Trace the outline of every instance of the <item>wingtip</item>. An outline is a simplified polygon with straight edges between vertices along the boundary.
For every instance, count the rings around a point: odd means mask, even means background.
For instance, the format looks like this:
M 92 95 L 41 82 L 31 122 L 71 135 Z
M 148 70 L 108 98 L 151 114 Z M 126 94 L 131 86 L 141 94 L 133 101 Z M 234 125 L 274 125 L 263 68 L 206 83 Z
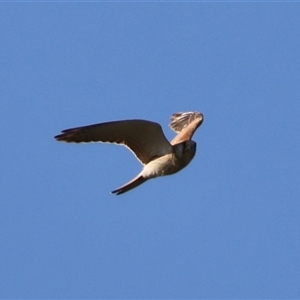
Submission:
M 62 134 L 54 136 L 54 139 L 57 141 L 62 142 L 60 141 L 67 142 L 71 142 L 73 141 L 69 141 L 67 137 L 66 138 L 65 134 Z
M 76 130 L 70 129 L 65 129 L 67 130 L 62 130 L 60 134 L 53 137 L 58 141 L 61 141 L 71 143 L 79 143 L 84 141 L 78 140 L 76 138 Z
M 63 139 L 62 138 L 62 134 L 61 134 L 54 136 L 54 139 L 58 141 L 62 141 Z
M 172 114 L 169 125 L 174 131 L 178 133 L 180 132 L 191 123 L 195 120 L 198 119 L 198 127 L 202 124 L 204 117 L 202 113 L 200 112 L 195 111 L 192 111 L 188 112 L 180 112 Z

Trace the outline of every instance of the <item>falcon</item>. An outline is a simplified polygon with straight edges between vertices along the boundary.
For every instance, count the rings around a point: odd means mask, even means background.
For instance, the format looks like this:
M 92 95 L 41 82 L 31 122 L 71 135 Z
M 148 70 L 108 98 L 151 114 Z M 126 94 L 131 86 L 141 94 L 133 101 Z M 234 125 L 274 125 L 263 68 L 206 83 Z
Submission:
M 114 143 L 123 145 L 130 149 L 143 166 L 142 170 L 139 174 L 126 184 L 111 192 L 117 195 L 122 194 L 140 185 L 149 179 L 161 176 L 174 174 L 186 167 L 194 157 L 196 152 L 196 142 L 191 139 L 197 128 L 202 124 L 204 117 L 202 113 L 196 112 L 181 112 L 173 114 L 169 125 L 177 134 L 171 142 L 168 141 L 163 132 L 162 127 L 158 123 L 150 121 L 137 119 L 107 122 L 63 130 L 61 134 L 55 136 L 56 141 L 61 141 L 77 143 L 98 142 Z

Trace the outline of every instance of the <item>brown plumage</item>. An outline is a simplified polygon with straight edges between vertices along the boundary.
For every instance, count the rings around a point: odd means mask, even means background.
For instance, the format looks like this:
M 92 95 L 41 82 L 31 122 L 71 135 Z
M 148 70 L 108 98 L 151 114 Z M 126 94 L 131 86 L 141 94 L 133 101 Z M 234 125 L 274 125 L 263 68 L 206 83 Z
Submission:
M 196 112 L 187 112 L 183 113 L 172 114 L 170 126 L 178 134 L 170 143 L 163 133 L 161 126 L 157 123 L 145 120 L 127 120 L 102 123 L 63 130 L 61 134 L 55 136 L 56 140 L 61 141 L 78 143 L 87 142 L 103 142 L 114 143 L 124 145 L 130 149 L 144 166 L 143 170 L 136 177 L 126 184 L 111 192 L 118 195 L 127 192 L 151 178 L 175 173 L 184 168 L 191 161 L 195 154 L 196 150 L 196 143 L 191 139 L 195 131 L 203 123 L 203 114 Z

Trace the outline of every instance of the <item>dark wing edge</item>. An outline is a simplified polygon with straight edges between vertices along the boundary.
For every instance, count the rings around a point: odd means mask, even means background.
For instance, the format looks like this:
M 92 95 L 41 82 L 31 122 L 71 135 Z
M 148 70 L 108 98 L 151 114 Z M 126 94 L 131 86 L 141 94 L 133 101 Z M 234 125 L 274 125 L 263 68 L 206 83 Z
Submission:
M 156 158 L 165 154 L 165 152 L 171 151 L 171 145 L 166 138 L 160 125 L 154 122 L 143 120 L 125 120 L 123 121 L 116 121 L 73 128 L 63 130 L 61 134 L 55 136 L 56 141 L 64 141 L 70 143 L 81 143 L 96 142 L 111 143 L 123 145 L 130 149 L 142 164 L 146 164 Z
M 102 142 L 100 141 L 96 131 L 99 125 L 101 125 L 100 123 L 96 124 L 85 126 L 66 129 L 61 131 L 61 134 L 55 136 L 54 138 L 58 141 L 62 141 L 70 143 L 79 143 L 98 142 Z
M 109 143 L 124 144 L 124 140 L 129 136 L 131 139 L 137 130 L 132 134 L 131 132 L 133 128 L 141 127 L 142 131 L 146 124 L 148 127 L 150 122 L 151 126 L 161 126 L 158 124 L 153 122 L 142 120 L 123 120 L 121 121 L 116 121 L 100 123 L 85 126 L 77 127 L 66 129 L 61 131 L 61 134 L 55 136 L 54 138 L 58 141 L 63 141 L 71 143 L 77 143 L 100 142 Z

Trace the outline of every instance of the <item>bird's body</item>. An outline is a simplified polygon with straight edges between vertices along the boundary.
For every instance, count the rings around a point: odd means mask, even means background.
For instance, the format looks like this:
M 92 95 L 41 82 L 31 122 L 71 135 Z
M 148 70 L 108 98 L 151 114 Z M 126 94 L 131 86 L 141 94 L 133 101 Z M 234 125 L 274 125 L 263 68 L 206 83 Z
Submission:
M 196 112 L 190 112 L 186 113 L 182 113 L 172 114 L 170 127 L 179 134 L 170 143 L 164 135 L 161 126 L 157 123 L 144 120 L 129 120 L 109 122 L 63 130 L 61 134 L 54 137 L 59 141 L 63 141 L 79 143 L 84 142 L 105 142 L 122 144 L 128 147 L 136 156 L 144 166 L 141 172 L 128 183 L 112 192 L 118 195 L 126 192 L 134 188 L 148 180 L 159 176 L 170 175 L 176 173 L 188 165 L 193 158 L 196 152 L 196 142 L 191 140 L 192 136 L 195 131 L 203 122 L 203 114 Z

